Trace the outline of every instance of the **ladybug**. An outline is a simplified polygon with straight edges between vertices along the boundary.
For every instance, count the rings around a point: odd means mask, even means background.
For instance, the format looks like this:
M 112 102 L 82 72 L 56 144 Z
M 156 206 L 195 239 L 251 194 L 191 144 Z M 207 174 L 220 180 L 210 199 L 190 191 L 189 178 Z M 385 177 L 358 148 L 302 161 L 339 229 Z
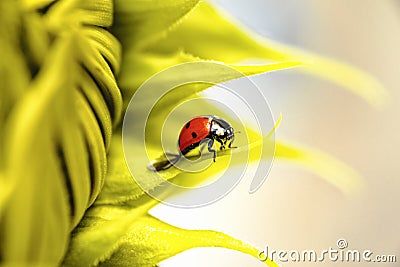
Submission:
M 152 169 L 158 171 L 167 169 L 177 162 L 182 155 L 185 155 L 199 146 L 202 141 L 208 141 L 208 151 L 213 154 L 214 163 L 217 155 L 216 151 L 213 147 L 215 141 L 221 144 L 220 150 L 226 149 L 226 147 L 231 148 L 234 138 L 234 130 L 230 123 L 220 117 L 214 116 L 201 116 L 193 118 L 184 125 L 180 132 L 178 142 L 178 146 L 180 153 L 176 158 L 171 161 L 167 161 L 163 163 L 152 164 Z
M 234 130 L 232 126 L 225 120 L 219 117 L 215 116 L 201 116 L 193 118 L 185 124 L 180 133 L 178 143 L 179 149 L 182 155 L 185 155 L 189 152 L 200 145 L 200 142 L 204 140 L 209 139 L 208 146 L 208 151 L 213 153 L 213 159 L 215 163 L 216 151 L 213 147 L 215 140 L 221 144 L 220 150 L 227 148 L 225 147 L 231 148 L 232 143 L 234 140 Z

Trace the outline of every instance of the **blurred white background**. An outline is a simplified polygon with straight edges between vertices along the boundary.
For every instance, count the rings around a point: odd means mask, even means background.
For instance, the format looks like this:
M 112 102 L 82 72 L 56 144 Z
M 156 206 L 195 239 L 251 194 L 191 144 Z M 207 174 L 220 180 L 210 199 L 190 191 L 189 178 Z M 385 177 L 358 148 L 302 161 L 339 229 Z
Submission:
M 248 27 L 262 35 L 350 63 L 373 75 L 382 82 L 391 95 L 391 104 L 381 111 L 375 109 L 358 97 L 335 85 L 291 71 L 287 71 L 253 77 L 254 82 L 261 88 L 267 97 L 276 118 L 280 112 L 285 116 L 276 136 L 316 147 L 346 162 L 365 177 L 367 189 L 363 196 L 348 197 L 318 177 L 283 162 L 276 161 L 269 176 L 263 186 L 253 195 L 247 194 L 251 177 L 246 177 L 233 192 L 218 202 L 202 208 L 192 209 L 180 209 L 159 205 L 151 213 L 165 221 L 184 228 L 219 230 L 260 247 L 267 245 L 272 249 L 299 250 L 310 249 L 321 250 L 336 246 L 338 238 L 346 238 L 350 249 L 369 249 L 378 254 L 396 254 L 398 263 L 351 263 L 287 263 L 283 266 L 400 266 L 399 218 L 400 184 L 400 66 L 400 2 L 395 0 L 378 1 L 374 0 L 305 0 L 301 1 L 289 0 L 284 1 L 262 0 L 241 1 L 237 0 L 218 0 L 214 2 L 221 6 Z M 163 262 L 162 266 L 266 266 L 259 261 L 241 253 L 224 249 L 201 248 L 187 251 Z

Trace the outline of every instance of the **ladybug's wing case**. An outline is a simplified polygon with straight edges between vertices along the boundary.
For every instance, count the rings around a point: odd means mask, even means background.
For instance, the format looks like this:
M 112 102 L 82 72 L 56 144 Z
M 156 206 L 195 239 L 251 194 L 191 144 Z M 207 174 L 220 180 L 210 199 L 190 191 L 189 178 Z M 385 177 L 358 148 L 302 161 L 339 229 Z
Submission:
M 178 142 L 179 148 L 182 153 L 185 154 L 195 147 L 198 146 L 201 141 L 209 136 L 210 132 L 212 117 L 206 116 L 208 117 L 196 117 L 189 121 L 181 130 Z

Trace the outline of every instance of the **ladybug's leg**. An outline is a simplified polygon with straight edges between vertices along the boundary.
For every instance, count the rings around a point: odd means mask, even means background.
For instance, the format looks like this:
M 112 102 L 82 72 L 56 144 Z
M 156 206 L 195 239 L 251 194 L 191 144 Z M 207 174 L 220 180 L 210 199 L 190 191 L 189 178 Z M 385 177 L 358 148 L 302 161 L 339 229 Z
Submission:
M 220 139 L 216 139 L 216 141 L 218 141 L 221 145 L 220 150 L 226 149 L 225 148 L 225 143 Z
M 228 146 L 228 148 L 232 148 L 232 144 L 234 140 L 234 136 L 232 136 L 231 140 Z
M 216 155 L 216 151 L 217 150 L 213 149 L 214 141 L 215 140 L 211 139 L 210 140 L 208 143 L 208 151 L 212 153 L 213 153 L 213 160 L 215 163 Z

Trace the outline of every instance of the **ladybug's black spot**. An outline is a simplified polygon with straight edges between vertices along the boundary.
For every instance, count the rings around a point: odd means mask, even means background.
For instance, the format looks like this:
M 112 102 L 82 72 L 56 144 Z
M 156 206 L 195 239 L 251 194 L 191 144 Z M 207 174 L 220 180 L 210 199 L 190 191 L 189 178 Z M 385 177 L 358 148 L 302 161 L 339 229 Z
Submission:
M 185 125 L 185 127 L 187 130 L 190 126 L 190 121 L 186 123 L 188 124 Z
M 195 138 L 197 137 L 197 134 L 194 132 L 192 132 L 192 137 Z

